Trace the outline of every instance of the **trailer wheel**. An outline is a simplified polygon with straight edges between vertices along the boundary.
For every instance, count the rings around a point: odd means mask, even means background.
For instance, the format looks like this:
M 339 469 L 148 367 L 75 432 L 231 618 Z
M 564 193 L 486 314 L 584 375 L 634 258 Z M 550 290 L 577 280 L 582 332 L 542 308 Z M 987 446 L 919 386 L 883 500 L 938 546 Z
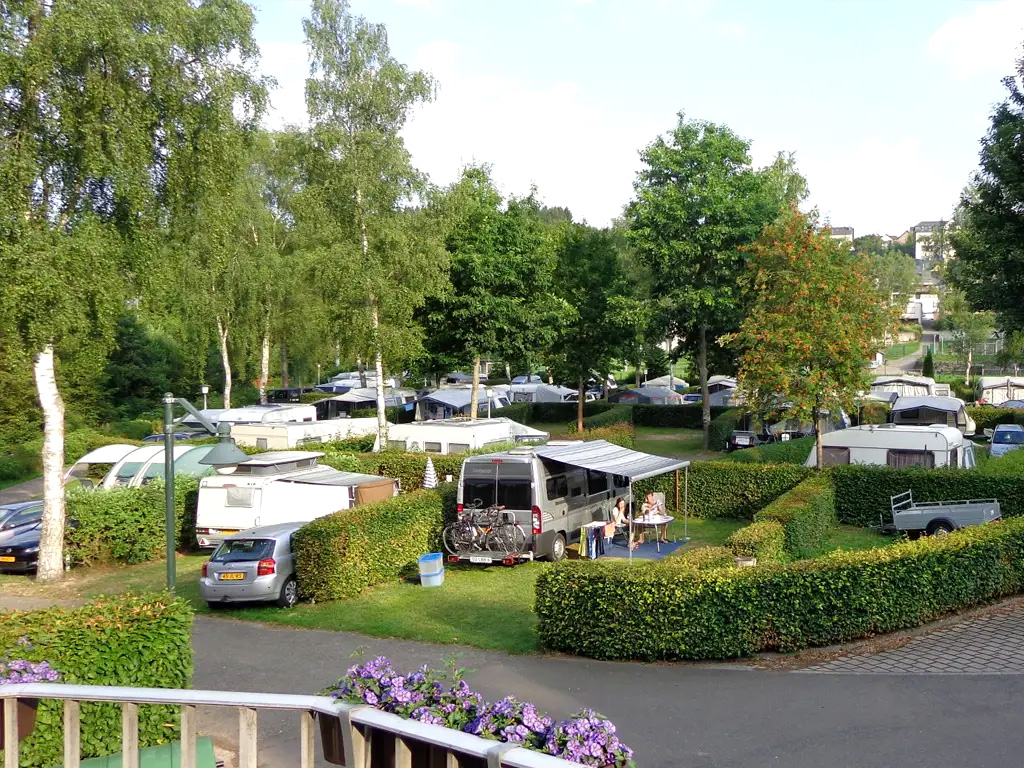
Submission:
M 547 558 L 553 562 L 559 562 L 565 559 L 566 555 L 566 541 L 564 535 L 558 532 L 552 540 L 550 556 Z
M 928 530 L 928 534 L 935 536 L 942 536 L 950 533 L 954 530 L 951 524 L 945 521 L 936 521 L 929 525 Z

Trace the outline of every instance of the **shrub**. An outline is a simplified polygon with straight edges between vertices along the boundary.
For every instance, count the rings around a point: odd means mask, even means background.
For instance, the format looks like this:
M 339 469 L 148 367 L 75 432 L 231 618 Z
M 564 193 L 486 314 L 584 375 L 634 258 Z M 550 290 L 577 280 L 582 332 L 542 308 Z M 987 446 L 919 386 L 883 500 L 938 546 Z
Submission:
M 403 492 L 421 489 L 428 457 L 432 460 L 438 479 L 442 480 L 446 474 L 451 474 L 454 480 L 458 479 L 466 454 L 449 455 L 429 454 L 420 452 L 412 453 L 393 451 L 385 451 L 377 453 L 358 454 L 354 456 L 360 468 L 356 471 L 398 479 Z
M 804 465 L 815 444 L 814 436 L 807 437 L 771 443 L 760 446 L 734 451 L 727 456 L 725 460 L 743 463 L 786 464 Z
M 326 392 L 316 391 L 314 392 L 301 392 L 299 396 L 299 403 L 304 404 L 310 404 L 318 402 L 321 400 L 333 397 L 336 395 Z
M 524 424 L 533 421 L 532 412 L 533 403 L 513 403 L 498 410 L 497 415 L 503 417 L 508 418 L 518 423 Z
M 635 448 L 635 431 L 632 425 L 622 422 L 594 429 L 586 429 L 579 437 L 583 440 L 603 440 L 630 449 Z
M 109 426 L 109 430 L 114 437 L 118 439 L 122 437 L 126 438 L 132 441 L 141 441 L 146 437 L 156 432 L 152 421 L 144 419 L 135 419 L 128 421 L 120 421 L 112 422 Z
M 353 597 L 367 587 L 397 578 L 405 567 L 416 562 L 420 555 L 437 550 L 445 519 L 454 513 L 455 485 L 445 485 L 436 490 L 423 490 L 384 501 L 347 510 L 314 520 L 296 532 L 293 543 L 300 594 L 318 601 Z
M 753 523 L 732 533 L 727 540 L 727 545 L 736 556 L 755 557 L 759 563 L 777 561 L 782 559 L 785 552 L 786 537 L 784 528 L 782 524 L 772 519 Z
M 689 550 L 685 550 L 680 554 L 657 561 L 658 567 L 673 568 L 684 568 L 707 569 L 733 566 L 735 561 L 735 555 L 732 549 L 726 546 L 706 546 Z
M 4 479 L 15 480 L 38 475 L 41 471 L 41 455 L 43 439 L 41 435 L 37 437 L 13 447 L 4 464 L 6 468 L 0 471 L 7 475 Z M 64 450 L 66 463 L 71 464 L 87 453 L 101 446 L 116 443 L 142 444 L 140 441 L 103 433 L 91 428 L 83 428 L 66 432 Z M 150 434 L 148 427 L 145 434 Z
M 408 410 L 402 407 L 394 406 L 390 406 L 385 408 L 385 416 L 387 421 L 393 424 L 409 423 L 415 420 L 415 409 Z M 351 410 L 350 418 L 376 418 L 377 414 L 375 407 Z
M 633 410 L 633 422 L 635 426 L 656 427 L 673 427 L 689 429 L 703 429 L 702 405 L 659 405 L 637 404 L 632 406 Z M 728 407 L 712 406 L 711 415 L 713 421 L 719 416 L 732 410 Z
M 1024 476 L 1014 472 L 1001 475 L 999 465 L 1002 459 L 987 462 L 984 469 L 967 470 L 959 469 L 897 469 L 879 466 L 857 465 L 836 466 L 829 471 L 835 490 L 837 515 L 840 522 L 860 526 L 878 525 L 880 521 L 891 522 L 891 496 L 911 489 L 915 501 L 950 501 L 964 499 L 995 498 L 999 500 L 1004 517 L 1024 516 Z
M 755 513 L 811 475 L 813 470 L 793 465 L 768 465 L 716 461 L 692 463 L 689 468 L 689 510 L 692 515 L 704 518 L 730 518 L 752 520 Z M 634 490 L 640 494 L 652 491 L 665 493 L 667 507 L 676 511 L 674 479 L 672 473 L 637 482 Z M 679 504 L 684 502 L 684 479 L 680 470 Z
M 744 414 L 738 409 L 733 408 L 724 411 L 712 419 L 709 432 L 709 446 L 711 450 L 722 451 L 726 449 L 729 438 L 740 422 Z
M 835 492 L 829 477 L 817 476 L 806 480 L 757 513 L 754 518 L 755 522 L 774 520 L 785 528 L 785 544 L 787 552 L 795 558 L 809 557 L 822 549 L 830 532 L 836 526 Z
M 139 488 L 116 488 L 108 490 L 86 490 L 71 487 L 67 494 L 67 516 L 77 522 L 77 527 L 68 527 L 66 531 L 66 551 L 73 563 L 92 565 L 103 563 L 135 564 L 163 557 L 165 550 L 165 510 L 164 485 L 161 480 Z M 175 482 L 176 547 L 180 552 L 192 549 L 195 541 L 195 514 L 198 495 L 198 478 L 176 477 Z
M 190 639 L 192 612 L 187 602 L 167 594 L 105 596 L 82 608 L 5 613 L 0 626 L 0 657 L 6 651 L 35 662 L 46 661 L 61 674 L 61 683 L 118 686 L 189 688 L 192 674 L 192 649 Z M 30 767 L 52 766 L 63 761 L 62 704 L 54 700 L 42 700 L 39 704 L 36 729 L 21 745 L 21 766 Z M 82 756 L 87 759 L 120 751 L 121 717 L 119 704 L 81 703 Z M 178 738 L 178 707 L 142 705 L 139 711 L 140 747 L 164 743 Z
M 1000 424 L 1024 424 L 1024 411 L 1006 408 L 1001 408 L 989 406 L 968 406 L 966 410 L 969 416 L 976 422 L 978 433 L 981 434 L 983 429 L 991 429 Z
M 768 650 L 790 651 L 808 646 L 822 646 L 915 626 L 955 611 L 1020 591 L 1024 586 L 1024 520 L 1011 520 L 999 525 L 975 526 L 946 536 L 901 542 L 885 548 L 853 552 L 840 551 L 821 558 L 749 568 L 697 570 L 661 568 L 642 564 L 564 562 L 542 572 L 535 587 L 539 639 L 551 650 L 607 659 L 706 659 L 745 656 Z
M 934 378 L 935 374 L 934 360 L 932 348 L 929 347 L 923 359 L 922 368 L 922 376 L 929 378 Z
M 615 424 L 632 424 L 633 407 L 628 405 L 617 405 L 590 416 L 585 417 L 583 421 L 584 429 L 589 430 L 609 426 Z M 569 423 L 569 433 L 575 433 L 577 425 L 575 419 Z
M 339 452 L 358 453 L 367 453 L 372 451 L 376 440 L 376 433 L 359 437 L 352 437 L 340 440 L 331 441 L 315 447 L 314 450 L 326 450 Z

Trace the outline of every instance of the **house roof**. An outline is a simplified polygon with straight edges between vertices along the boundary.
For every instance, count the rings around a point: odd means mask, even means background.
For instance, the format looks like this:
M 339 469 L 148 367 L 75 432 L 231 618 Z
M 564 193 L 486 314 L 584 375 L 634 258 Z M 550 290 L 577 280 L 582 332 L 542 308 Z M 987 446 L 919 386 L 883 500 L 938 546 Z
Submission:
M 628 477 L 631 481 L 635 481 L 673 471 L 688 466 L 690 462 L 642 453 L 601 440 L 559 445 L 551 445 L 535 448 L 536 456 L 600 472 Z

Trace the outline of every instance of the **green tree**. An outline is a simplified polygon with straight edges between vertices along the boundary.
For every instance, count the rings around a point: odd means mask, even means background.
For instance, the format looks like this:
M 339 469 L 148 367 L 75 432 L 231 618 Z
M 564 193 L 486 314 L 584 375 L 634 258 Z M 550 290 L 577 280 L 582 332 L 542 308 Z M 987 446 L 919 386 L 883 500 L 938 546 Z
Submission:
M 137 312 L 124 312 L 118 320 L 114 344 L 105 368 L 105 388 L 108 417 L 131 418 L 156 407 L 164 393 L 180 391 L 181 363 L 176 346 L 167 336 L 155 332 L 140 321 Z
M 746 407 L 752 412 L 773 412 L 783 406 L 789 416 L 816 424 L 818 468 L 823 466 L 821 430 L 823 414 L 852 411 L 857 393 L 868 388 L 868 375 L 863 362 L 875 352 L 875 341 L 896 328 L 897 313 L 887 304 L 863 262 L 841 242 L 816 229 L 812 221 L 795 211 L 769 227 L 749 250 L 749 270 L 742 283 L 753 296 L 752 308 L 736 333 L 726 335 L 721 341 L 741 349 L 738 386 Z
M 417 356 L 422 338 L 411 318 L 417 306 L 442 287 L 447 260 L 436 233 L 429 226 L 429 219 L 406 207 L 425 192 L 425 180 L 412 166 L 400 133 L 412 108 L 433 97 L 433 82 L 425 73 L 411 71 L 391 56 L 385 28 L 351 13 L 348 0 L 313 0 L 311 17 L 302 21 L 312 62 L 306 85 L 306 101 L 310 119 L 309 179 L 301 201 L 312 208 L 306 222 L 314 220 L 319 230 L 309 238 L 344 274 L 335 303 L 349 308 L 343 321 L 348 328 L 369 325 L 369 337 L 358 342 L 371 353 L 376 373 L 378 433 L 382 445 L 386 445 L 387 425 L 384 398 L 384 357 L 386 349 L 407 360 Z
M 902 308 L 906 306 L 908 297 L 916 292 L 921 279 L 917 272 L 915 260 L 896 250 L 889 250 L 881 253 L 870 253 L 856 254 L 862 259 L 883 295 L 887 297 L 889 302 Z
M 703 397 L 704 446 L 708 446 L 710 422 L 710 400 L 708 388 L 708 340 L 736 328 L 743 313 L 738 281 L 745 268 L 742 247 L 755 241 L 766 224 L 776 219 L 785 206 L 806 195 L 806 185 L 792 167 L 792 158 L 781 154 L 773 165 L 758 173 L 750 166 L 749 143 L 724 126 L 702 121 L 689 121 L 680 113 L 677 126 L 669 135 L 656 139 L 641 155 L 643 166 L 635 183 L 636 199 L 628 209 L 630 242 L 651 273 L 653 294 L 650 303 L 658 305 L 654 315 L 663 319 L 663 335 L 681 338 L 696 358 Z
M 109 347 L 124 300 L 135 296 L 128 279 L 143 270 L 142 261 L 153 252 L 165 211 L 191 197 L 183 170 L 213 159 L 218 132 L 236 121 L 235 110 L 247 113 L 255 87 L 247 67 L 257 52 L 251 36 L 252 10 L 240 0 L 196 4 L 183 0 L 153 0 L 145 4 L 98 0 L 66 0 L 54 3 L 20 0 L 0 5 L 0 93 L 0 274 L 0 318 L 5 350 L 32 368 L 44 421 L 44 507 L 38 577 L 42 582 L 60 578 L 63 572 L 64 491 L 62 486 L 64 406 L 54 364 L 57 352 L 86 338 Z
M 991 313 L 974 311 L 969 302 L 965 293 L 953 287 L 944 292 L 941 298 L 942 314 L 947 320 L 952 331 L 954 352 L 965 367 L 965 385 L 970 385 L 970 376 L 975 348 L 989 339 L 993 331 L 994 319 Z
M 1015 376 L 1019 374 L 1020 367 L 1024 361 L 1024 332 L 1020 331 L 1014 331 L 1006 336 L 998 357 L 999 365 L 1012 368 Z
M 934 359 L 932 349 L 933 348 L 929 347 L 924 357 L 922 368 L 922 376 L 930 378 L 934 378 L 935 376 Z
M 856 254 L 861 257 L 868 256 L 872 256 L 877 257 L 886 254 L 889 250 L 888 246 L 879 234 L 869 234 L 854 239 L 854 249 Z

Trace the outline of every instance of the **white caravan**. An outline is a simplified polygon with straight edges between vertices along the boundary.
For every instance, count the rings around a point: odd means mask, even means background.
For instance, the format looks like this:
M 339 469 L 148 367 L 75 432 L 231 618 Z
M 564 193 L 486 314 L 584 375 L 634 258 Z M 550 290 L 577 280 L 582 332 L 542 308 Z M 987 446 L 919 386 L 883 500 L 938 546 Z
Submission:
M 307 445 L 324 443 L 351 438 L 363 437 L 377 432 L 377 418 L 347 418 L 324 421 L 280 424 L 236 424 L 231 427 L 231 437 L 240 445 L 250 446 L 262 450 L 286 450 Z
M 473 420 L 449 419 L 393 425 L 388 428 L 388 450 L 419 451 L 438 454 L 455 454 L 514 442 L 540 444 L 547 441 L 549 434 L 523 425 L 507 418 L 493 418 Z M 379 441 L 374 449 L 379 449 Z
M 138 446 L 131 444 L 109 444 L 90 451 L 77 460 L 66 472 L 64 476 L 64 483 L 68 485 L 73 479 L 85 486 L 90 486 L 94 484 L 94 478 L 101 476 L 92 468 L 99 467 L 110 467 L 116 464 L 126 456 L 137 450 Z M 94 477 L 89 477 L 91 470 Z M 101 470 L 102 474 L 107 474 Z
M 951 397 L 930 396 L 918 397 L 898 397 L 892 407 L 892 423 L 899 425 L 916 425 L 929 426 L 939 424 L 955 427 L 968 437 L 976 433 L 976 424 L 968 414 L 963 400 Z
M 982 377 L 979 382 L 979 402 L 997 406 L 1008 400 L 1017 400 L 1024 399 L 1024 378 L 1020 377 L 1000 376 L 1002 377 Z
M 878 376 L 873 380 L 870 390 L 872 394 L 879 395 L 886 393 L 895 393 L 898 397 L 917 396 L 929 396 L 935 394 L 935 380 L 929 377 L 921 377 L 909 375 Z
M 273 424 L 284 423 L 313 422 L 317 420 L 317 413 L 315 407 L 310 404 L 294 404 L 272 403 L 252 405 L 224 410 L 219 414 L 218 423 L 239 424 Z
M 104 489 L 123 487 L 141 487 L 155 479 L 164 477 L 164 449 L 162 444 L 152 444 L 141 446 L 114 444 L 95 449 L 80 458 L 66 473 L 64 479 L 65 484 L 76 478 L 84 488 L 96 485 Z M 189 475 L 198 476 L 213 471 L 211 467 L 198 463 L 215 446 L 209 445 L 196 446 L 175 444 L 173 453 L 174 457 L 175 476 Z M 90 466 L 112 465 L 100 481 L 89 477 Z
M 854 426 L 823 435 L 824 465 L 862 464 L 895 467 L 953 467 L 972 468 L 976 466 L 973 445 L 957 428 L 944 425 L 924 426 L 908 426 L 892 424 Z M 816 450 L 813 446 L 804 466 L 813 467 L 817 465 Z
M 300 451 L 273 451 L 254 456 L 234 466 L 218 468 L 217 474 L 201 479 L 199 488 L 196 527 L 197 544 L 202 548 L 215 548 L 227 536 L 252 527 L 292 522 L 304 522 L 364 503 L 393 497 L 399 493 L 398 480 L 378 476 L 343 472 L 316 464 L 324 453 Z

